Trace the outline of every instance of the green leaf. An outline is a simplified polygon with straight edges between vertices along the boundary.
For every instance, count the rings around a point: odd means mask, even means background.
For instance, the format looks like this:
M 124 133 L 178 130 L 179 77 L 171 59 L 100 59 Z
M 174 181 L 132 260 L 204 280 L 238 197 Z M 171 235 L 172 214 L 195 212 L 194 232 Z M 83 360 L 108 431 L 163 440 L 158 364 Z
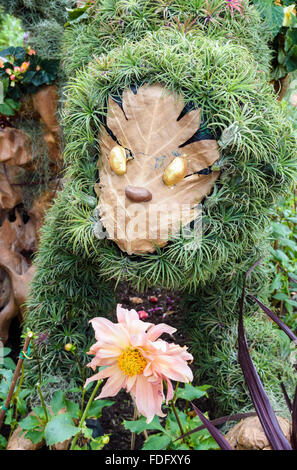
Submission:
M 44 439 L 44 435 L 43 431 L 31 430 L 26 433 L 25 436 L 28 440 L 29 438 L 33 444 L 36 444 L 40 442 Z
M 166 449 L 166 448 L 170 443 L 171 442 L 171 438 L 167 435 L 163 434 L 156 434 L 148 437 L 148 438 L 145 442 L 142 448 L 142 450 L 161 450 Z
M 286 302 L 289 298 L 289 296 L 287 294 L 283 293 L 279 292 L 281 293 L 276 293 L 273 297 L 274 299 L 282 301 L 285 300 Z
M 16 365 L 14 361 L 9 357 L 5 357 L 4 360 L 3 364 L 7 369 L 11 369 L 14 370 L 16 367 Z
M 0 104 L 0 114 L 2 114 L 8 116 L 13 116 L 15 114 L 15 110 L 8 104 L 6 100 L 5 99 L 4 103 Z
M 65 394 L 63 391 L 59 390 L 53 394 L 53 395 L 52 399 L 50 403 L 50 406 L 55 414 L 57 414 L 61 409 L 65 408 Z
M 82 431 L 83 434 L 85 438 L 90 439 L 92 438 L 93 433 L 93 429 L 92 429 L 85 427 L 84 427 Z
M 288 299 L 284 301 L 287 302 L 285 303 L 296 307 L 297 307 L 297 301 L 289 299 Z
M 78 418 L 79 416 L 80 411 L 79 404 L 72 401 L 66 399 L 65 402 L 67 411 L 69 415 L 73 418 Z
M 124 421 L 123 424 L 125 428 L 126 429 L 138 434 L 144 431 L 145 430 L 159 430 L 163 432 L 164 432 L 164 428 L 161 425 L 157 416 L 156 415 L 150 424 L 146 423 L 146 419 L 145 417 L 141 417 L 140 419 L 133 421 Z
M 102 439 L 101 437 L 97 439 L 92 441 L 90 445 L 91 445 L 91 449 L 94 450 L 101 450 L 104 446 L 103 442 L 102 444 Z
M 293 241 L 287 238 L 281 238 L 279 241 L 280 245 L 283 246 L 290 248 L 293 252 L 297 250 L 297 246 L 296 242 Z
M 285 264 L 289 262 L 290 261 L 287 255 L 282 251 L 278 249 L 274 251 L 274 253 L 277 260 Z
M 257 7 L 261 15 L 270 28 L 273 34 L 276 35 L 280 30 L 282 26 L 284 18 L 284 11 L 283 7 L 275 5 L 271 0 L 254 0 L 254 3 Z
M 7 440 L 4 436 L 0 434 L 0 450 L 2 450 L 6 449 L 7 444 Z
M 11 409 L 10 407 L 6 413 L 5 418 L 5 424 L 10 426 L 14 423 L 15 423 L 14 415 L 13 413 L 13 409 L 11 406 Z
M 114 401 L 108 400 L 95 400 L 90 407 L 87 414 L 87 418 L 99 418 L 102 414 L 102 409 L 107 406 L 112 406 L 114 403 Z
M 1 397 L 6 398 L 12 380 L 13 374 L 12 370 L 2 369 L 0 371 L 0 375 L 2 375 L 2 379 L 0 383 L 0 396 L 3 396 Z
M 17 402 L 18 408 L 18 414 L 19 412 L 22 416 L 27 414 L 27 406 L 26 401 L 22 399 L 18 396 L 16 400 Z
M 32 410 L 40 419 L 45 420 L 46 416 L 45 417 L 45 412 L 42 406 L 38 406 L 32 409 L 34 410 Z
M 281 289 L 282 285 L 282 273 L 278 273 L 280 274 L 277 274 L 271 284 L 271 292 Z
M 273 230 L 275 233 L 276 234 L 284 236 L 284 237 L 290 235 L 291 231 L 291 229 L 286 225 L 281 223 L 275 222 L 271 223 Z
M 46 425 L 44 433 L 47 445 L 50 446 L 60 442 L 62 442 L 74 436 L 80 432 L 80 429 L 74 426 L 72 418 L 69 414 L 59 414 L 61 415 L 54 416 Z
M 177 450 L 189 450 L 189 446 L 184 443 L 180 444 L 174 444 L 174 449 Z
M 197 447 L 195 445 L 195 450 L 218 450 L 220 449 L 218 445 L 212 437 L 208 437 L 208 438 L 199 443 Z
M 190 401 L 192 400 L 201 398 L 202 396 L 206 396 L 206 390 L 211 387 L 210 386 L 206 386 L 199 387 L 194 387 L 193 385 L 189 384 L 185 384 L 184 388 L 179 388 L 177 392 L 177 398 L 185 399 L 186 400 Z
M 40 420 L 39 420 L 37 416 L 33 415 L 28 415 L 28 416 L 21 421 L 20 420 L 19 426 L 24 430 L 32 430 L 36 428 L 41 426 Z

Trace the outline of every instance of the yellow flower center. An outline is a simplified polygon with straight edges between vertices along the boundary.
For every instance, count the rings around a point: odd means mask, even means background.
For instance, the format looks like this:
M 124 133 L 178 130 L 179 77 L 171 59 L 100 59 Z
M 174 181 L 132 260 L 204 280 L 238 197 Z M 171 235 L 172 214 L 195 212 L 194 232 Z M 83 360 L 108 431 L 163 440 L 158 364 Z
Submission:
M 118 365 L 125 375 L 132 376 L 141 374 L 144 370 L 147 364 L 146 360 L 138 349 L 132 348 L 128 348 L 119 356 L 118 361 Z

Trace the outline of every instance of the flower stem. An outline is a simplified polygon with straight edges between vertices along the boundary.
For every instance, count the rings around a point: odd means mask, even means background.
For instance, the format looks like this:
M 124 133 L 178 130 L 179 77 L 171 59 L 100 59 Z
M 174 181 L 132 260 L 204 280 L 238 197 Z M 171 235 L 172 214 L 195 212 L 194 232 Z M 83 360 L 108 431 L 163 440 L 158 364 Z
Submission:
M 131 435 L 131 450 L 134 450 L 135 448 L 135 442 L 136 436 L 135 432 L 132 432 Z M 135 403 L 134 404 L 134 408 L 133 421 L 135 421 L 136 420 L 138 415 L 138 411 Z
M 33 334 L 32 332 L 29 332 L 26 337 L 24 347 L 22 352 L 19 357 L 18 361 L 12 380 L 7 397 L 4 404 L 4 408 L 0 411 L 0 429 L 1 429 L 5 416 L 6 411 L 8 408 L 10 404 L 11 400 L 16 384 L 17 380 L 19 376 L 20 372 L 24 359 L 23 353 L 24 354 L 26 354 L 28 350 L 29 344 L 32 338 Z
M 184 432 L 180 419 L 175 405 L 177 393 L 179 385 L 179 382 L 177 382 L 173 398 L 170 402 L 172 410 L 175 416 L 177 422 L 180 429 L 181 435 L 184 435 Z M 182 439 L 182 442 L 184 442 L 184 439 Z
M 39 383 L 37 383 L 37 388 L 41 401 L 44 412 L 45 413 L 46 423 L 48 422 L 48 417 L 47 410 L 44 400 L 41 390 L 41 387 Z
M 32 337 L 32 344 L 34 353 L 37 363 L 38 367 L 39 381 L 40 385 L 42 382 L 42 378 L 41 367 L 38 353 L 33 339 Z
M 184 434 L 184 431 L 179 417 L 176 409 L 175 404 L 172 399 L 171 404 L 171 406 L 176 419 L 179 427 L 180 428 L 181 436 L 185 435 Z M 182 439 L 182 442 L 184 442 L 184 439 Z
M 94 389 L 88 402 L 84 412 L 81 418 L 80 422 L 78 426 L 80 428 L 82 428 L 83 425 L 87 415 L 89 409 L 93 401 L 98 389 L 102 382 L 102 381 L 99 380 L 97 383 L 96 387 Z M 71 445 L 70 450 L 74 450 L 76 443 L 80 434 L 79 432 L 74 438 Z
M 74 356 L 75 360 L 78 365 L 81 375 L 83 384 L 84 386 L 85 381 L 85 377 L 84 373 L 83 368 L 77 355 L 74 350 L 72 352 Z

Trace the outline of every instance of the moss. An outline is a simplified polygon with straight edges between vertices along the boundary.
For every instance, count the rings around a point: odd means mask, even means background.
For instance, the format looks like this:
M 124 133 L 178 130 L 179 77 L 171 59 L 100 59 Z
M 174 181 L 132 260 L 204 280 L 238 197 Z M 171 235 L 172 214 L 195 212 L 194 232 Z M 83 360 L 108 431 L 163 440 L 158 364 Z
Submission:
M 67 22 L 68 14 L 66 8 L 70 8 L 75 7 L 76 3 L 74 0 L 0 0 L 0 5 L 2 5 L 5 11 L 10 14 L 20 18 L 24 29 L 30 33 L 29 44 L 36 49 L 39 55 L 44 58 L 59 58 L 60 47 L 60 43 L 63 33 L 63 25 Z

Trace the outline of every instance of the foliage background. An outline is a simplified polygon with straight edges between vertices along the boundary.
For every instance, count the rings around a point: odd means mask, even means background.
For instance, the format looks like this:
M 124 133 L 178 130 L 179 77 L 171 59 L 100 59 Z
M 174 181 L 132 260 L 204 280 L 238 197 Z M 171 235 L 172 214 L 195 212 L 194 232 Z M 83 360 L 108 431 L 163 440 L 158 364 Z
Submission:
M 296 168 L 296 134 L 283 108 L 278 104 L 268 81 L 272 54 L 267 42 L 272 38 L 271 31 L 250 2 L 244 1 L 244 15 L 229 12 L 224 0 L 215 0 L 208 3 L 202 0 L 189 0 L 169 2 L 137 0 L 96 1 L 81 19 L 67 27 L 62 43 L 62 69 L 69 82 L 64 89 L 64 109 L 62 119 L 66 144 L 65 155 L 65 188 L 48 214 L 43 230 L 41 247 L 35 261 L 38 271 L 32 286 L 26 325 L 44 337 L 41 347 L 45 374 L 52 374 L 53 369 L 64 380 L 77 375 L 77 364 L 62 350 L 65 343 L 76 342 L 82 363 L 92 338 L 87 321 L 95 315 L 111 316 L 115 306 L 116 284 L 121 280 L 127 281 L 140 290 L 152 285 L 192 292 L 185 297 L 185 322 L 192 333 L 192 347 L 200 367 L 197 380 L 210 381 L 217 398 L 218 414 L 249 407 L 250 403 L 236 359 L 236 338 L 237 304 L 245 274 L 253 262 L 270 249 L 269 221 L 272 206 L 292 191 Z M 176 240 L 153 255 L 129 258 L 110 242 L 97 240 L 93 233 L 96 222 L 94 184 L 97 178 L 95 163 L 100 153 L 98 131 L 104 123 L 107 94 L 117 95 L 128 86 L 157 80 L 168 88 L 184 93 L 186 103 L 201 106 L 205 121 L 219 139 L 222 154 L 217 166 L 221 171 L 221 177 L 213 192 L 204 202 L 204 236 L 202 246 L 189 256 L 185 240 Z M 257 313 L 255 306 L 248 303 L 246 307 L 248 337 L 254 349 L 254 358 L 272 401 L 283 408 L 283 401 L 272 370 L 280 372 L 290 391 L 294 385 L 294 370 L 289 361 L 291 352 L 274 327 Z M 60 42 L 66 17 L 64 6 L 58 1 L 37 1 L 6 1 L 9 12 L 19 12 L 45 58 L 59 56 Z M 273 269 L 268 264 L 260 267 L 251 277 L 248 288 L 265 302 L 268 298 Z M 26 372 L 26 383 L 35 383 L 37 365 L 32 361 Z

